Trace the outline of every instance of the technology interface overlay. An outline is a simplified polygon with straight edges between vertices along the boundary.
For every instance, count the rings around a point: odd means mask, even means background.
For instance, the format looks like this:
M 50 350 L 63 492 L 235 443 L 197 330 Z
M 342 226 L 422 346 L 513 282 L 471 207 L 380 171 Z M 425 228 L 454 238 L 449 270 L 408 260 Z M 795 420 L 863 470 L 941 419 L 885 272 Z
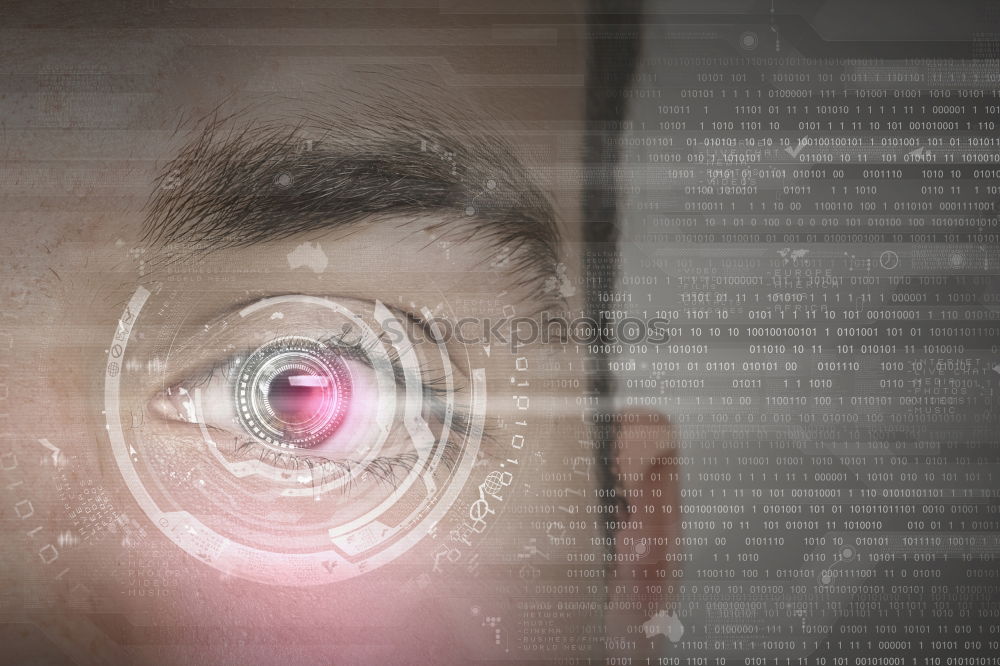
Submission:
M 74 320 L 63 340 L 23 353 L 23 338 L 52 339 L 34 319 L 17 320 L 17 304 L 42 302 L 65 272 L 13 290 L 0 360 L 20 373 L 0 395 L 4 419 L 52 408 L 51 384 L 64 391 L 58 412 L 95 397 L 80 423 L 56 425 L 32 416 L 26 436 L 11 429 L 0 455 L 17 581 L 9 588 L 13 606 L 35 617 L 154 619 L 185 649 L 195 643 L 163 608 L 203 604 L 191 590 L 234 581 L 298 593 L 375 586 L 386 571 L 409 566 L 389 594 L 368 598 L 391 608 L 406 600 L 440 600 L 446 582 L 475 581 L 454 603 L 465 628 L 448 632 L 490 657 L 524 661 L 606 648 L 610 659 L 649 649 L 665 664 L 987 664 L 1000 654 L 997 592 L 997 388 L 1000 383 L 1000 232 L 995 207 L 1000 194 L 1000 72 L 996 10 L 985 4 L 954 9 L 956 21 L 976 19 L 963 33 L 928 2 L 859 19 L 849 3 L 813 3 L 800 8 L 764 2 L 760 13 L 649 12 L 634 30 L 645 38 L 639 72 L 622 96 L 629 116 L 600 139 L 620 151 L 618 245 L 583 249 L 584 273 L 571 279 L 562 263 L 543 289 L 572 298 L 610 268 L 620 275 L 614 290 L 597 295 L 610 337 L 564 346 L 542 359 L 490 344 L 459 345 L 385 337 L 386 330 L 409 330 L 405 315 L 383 302 L 302 295 L 247 297 L 253 262 L 220 276 L 199 266 L 166 288 L 145 274 L 143 248 L 109 242 L 83 248 L 70 264 L 78 271 L 106 251 L 115 267 L 137 265 L 140 277 L 115 299 L 86 294 L 93 310 L 112 309 L 109 321 Z M 582 368 L 611 374 L 622 409 L 658 411 L 674 425 L 676 450 L 647 461 L 669 472 L 612 472 L 617 491 L 597 486 L 605 467 L 592 428 L 601 415 Z M 327 270 L 325 289 L 364 264 L 384 266 L 382 245 L 339 264 L 310 242 L 294 244 L 286 263 L 298 289 Z M 477 297 L 425 292 L 408 309 L 426 321 L 464 307 L 495 322 L 517 314 L 500 287 Z M 209 283 L 239 308 L 180 332 Z M 487 177 L 461 213 L 469 218 L 512 194 L 504 181 Z M 407 147 L 461 170 L 452 147 L 413 138 Z M 637 609 L 618 636 L 604 637 L 605 611 Z M 666 340 L 632 335 L 625 322 L 665 322 Z M 56 81 L 70 91 L 104 79 L 84 70 Z M 136 632 L 128 649 L 160 649 L 161 634 Z M 508 247 L 481 264 L 491 276 L 514 260 Z M 44 119 L 71 128 L 60 97 Z M 291 631 L 257 646 L 281 649 L 300 641 Z M 459 255 L 462 244 L 434 237 L 426 245 Z M 86 99 L 115 108 L 101 82 Z M 36 374 L 51 359 L 65 359 L 64 373 Z M 64 389 L 83 367 L 87 390 Z M 294 193 L 295 178 L 278 176 L 273 187 Z M 613 579 L 629 573 L 648 586 L 641 590 Z M 392 636 L 357 633 L 378 648 Z M 655 537 L 635 533 L 661 523 L 669 528 Z M 64 282 L 95 280 L 96 268 Z M 93 471 L 107 453 L 104 477 Z

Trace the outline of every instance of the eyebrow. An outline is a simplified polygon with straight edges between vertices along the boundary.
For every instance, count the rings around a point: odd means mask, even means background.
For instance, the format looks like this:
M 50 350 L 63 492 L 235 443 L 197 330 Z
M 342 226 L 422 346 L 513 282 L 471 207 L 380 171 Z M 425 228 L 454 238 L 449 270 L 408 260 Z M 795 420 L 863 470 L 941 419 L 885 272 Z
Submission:
M 143 240 L 176 251 L 204 252 L 227 248 L 251 246 L 309 232 L 345 229 L 369 219 L 384 220 L 404 218 L 402 224 L 424 220 L 441 241 L 485 240 L 518 285 L 556 275 L 559 236 L 551 203 L 501 136 L 483 131 L 447 131 L 442 125 L 443 115 L 417 114 L 416 118 L 399 110 L 408 106 L 404 101 L 393 108 L 370 104 L 348 122 L 312 113 L 298 116 L 293 123 L 248 120 L 240 113 L 224 116 L 216 112 L 196 123 L 180 151 L 160 172 L 145 210 Z

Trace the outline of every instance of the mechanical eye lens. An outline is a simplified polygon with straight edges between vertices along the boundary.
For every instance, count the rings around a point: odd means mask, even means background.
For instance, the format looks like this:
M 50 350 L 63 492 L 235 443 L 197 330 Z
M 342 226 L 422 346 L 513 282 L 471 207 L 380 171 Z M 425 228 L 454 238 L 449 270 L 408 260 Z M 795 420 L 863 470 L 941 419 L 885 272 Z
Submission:
M 331 436 L 343 422 L 349 409 L 352 387 L 350 372 L 337 351 L 318 341 L 299 337 L 289 337 L 271 342 L 254 351 L 240 367 L 235 396 L 238 418 L 245 429 L 267 444 L 285 448 L 308 448 L 318 445 Z

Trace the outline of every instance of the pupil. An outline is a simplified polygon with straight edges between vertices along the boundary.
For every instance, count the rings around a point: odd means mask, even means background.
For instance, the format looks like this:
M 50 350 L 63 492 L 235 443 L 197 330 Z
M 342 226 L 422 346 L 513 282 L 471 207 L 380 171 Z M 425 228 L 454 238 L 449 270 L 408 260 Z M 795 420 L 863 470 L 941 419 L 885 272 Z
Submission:
M 313 374 L 304 374 L 301 370 L 291 369 L 277 374 L 269 384 L 267 399 L 276 416 L 286 423 L 301 423 L 309 420 L 318 414 L 324 407 L 328 383 L 327 378 Z

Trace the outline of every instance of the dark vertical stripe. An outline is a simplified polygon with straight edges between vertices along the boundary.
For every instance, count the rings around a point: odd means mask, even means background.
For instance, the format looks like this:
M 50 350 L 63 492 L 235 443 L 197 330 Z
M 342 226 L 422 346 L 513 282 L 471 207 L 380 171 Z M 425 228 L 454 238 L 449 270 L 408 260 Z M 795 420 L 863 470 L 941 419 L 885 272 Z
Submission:
M 604 138 L 619 135 L 626 112 L 624 92 L 631 84 L 640 51 L 641 2 L 637 0 L 590 0 L 588 13 L 587 110 L 587 130 L 584 159 L 586 177 L 583 194 L 584 236 L 588 254 L 610 253 L 615 250 L 619 235 L 618 205 L 615 174 L 620 158 L 618 147 Z M 597 439 L 597 462 L 601 487 L 608 490 L 618 488 L 617 471 L 611 457 L 616 430 L 611 419 L 614 382 L 608 367 L 609 356 L 602 352 L 593 357 L 594 370 L 589 377 L 589 391 L 598 398 L 593 434 Z M 602 305 L 601 296 L 614 290 L 616 274 L 608 260 L 586 268 L 589 286 L 585 301 L 589 316 L 599 322 Z M 619 511 L 626 510 L 627 502 L 620 498 L 607 500 L 619 506 Z

